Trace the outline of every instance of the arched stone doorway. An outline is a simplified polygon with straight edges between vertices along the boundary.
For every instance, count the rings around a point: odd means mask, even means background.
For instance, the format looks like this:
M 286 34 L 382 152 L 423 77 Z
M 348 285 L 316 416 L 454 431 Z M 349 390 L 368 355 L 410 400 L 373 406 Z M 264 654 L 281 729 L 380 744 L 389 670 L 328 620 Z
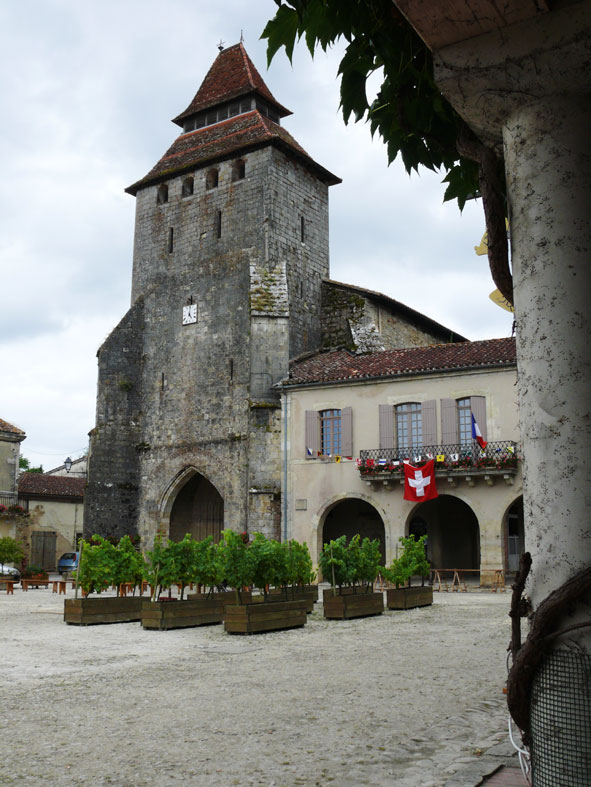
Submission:
M 347 541 L 357 534 L 362 538 L 378 539 L 380 543 L 380 549 L 382 557 L 382 564 L 385 564 L 386 554 L 384 523 L 379 513 L 369 502 L 356 498 L 348 498 L 337 503 L 328 513 L 325 518 L 322 530 L 322 545 L 343 535 L 347 535 Z
M 519 568 L 520 555 L 525 551 L 524 528 L 523 497 L 519 497 L 510 507 L 507 512 L 504 529 L 505 559 L 505 568 L 507 572 L 517 572 Z
M 215 487 L 202 475 L 198 473 L 190 477 L 178 493 L 171 509 L 169 535 L 171 540 L 176 541 L 182 540 L 186 533 L 190 533 L 196 540 L 201 540 L 209 535 L 213 536 L 215 542 L 219 542 L 224 524 L 224 506 L 223 499 Z
M 441 495 L 435 499 L 420 504 L 413 512 L 408 523 L 407 533 L 418 536 L 427 534 L 427 556 L 434 568 L 480 569 L 480 531 L 478 521 L 472 509 L 460 499 L 450 495 Z

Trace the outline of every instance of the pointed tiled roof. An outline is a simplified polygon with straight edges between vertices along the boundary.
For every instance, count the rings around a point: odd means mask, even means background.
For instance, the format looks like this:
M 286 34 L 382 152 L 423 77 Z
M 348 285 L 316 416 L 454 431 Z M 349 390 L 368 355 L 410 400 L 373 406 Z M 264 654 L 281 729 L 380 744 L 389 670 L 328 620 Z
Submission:
M 297 157 L 323 180 L 331 186 L 342 181 L 313 160 L 285 129 L 263 115 L 257 109 L 244 114 L 179 136 L 163 157 L 145 177 L 128 187 L 125 191 L 134 195 L 143 187 L 215 161 L 270 144 L 274 144 Z
M 198 112 L 213 106 L 253 92 L 257 93 L 274 106 L 281 117 L 289 115 L 290 111 L 277 102 L 247 54 L 243 44 L 239 43 L 221 51 L 211 67 L 192 101 L 186 110 L 172 120 L 176 124 L 182 126 L 184 119 Z
M 515 340 L 510 338 L 466 342 L 382 351 L 359 356 L 344 349 L 328 352 L 322 352 L 294 361 L 290 365 L 289 378 L 282 382 L 284 386 L 342 382 L 366 379 L 385 378 L 466 369 L 512 366 L 516 364 Z

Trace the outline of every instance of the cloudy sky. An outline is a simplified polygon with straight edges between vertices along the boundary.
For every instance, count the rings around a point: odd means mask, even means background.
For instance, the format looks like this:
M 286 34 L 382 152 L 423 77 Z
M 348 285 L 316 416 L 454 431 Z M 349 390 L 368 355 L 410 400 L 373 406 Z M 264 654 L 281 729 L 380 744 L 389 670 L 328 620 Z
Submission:
M 509 336 L 513 319 L 488 299 L 493 287 L 486 258 L 473 253 L 485 229 L 480 203 L 471 203 L 461 216 L 455 204 L 442 204 L 441 176 L 425 171 L 409 179 L 397 161 L 389 168 L 384 148 L 363 123 L 345 127 L 339 113 L 336 75 L 341 49 L 311 59 L 303 43 L 297 48 L 292 67 L 280 52 L 267 72 L 265 43 L 258 38 L 276 7 L 273 0 L 91 0 L 20 0 L 0 4 L 0 91 L 3 107 L 0 135 L 0 208 L 4 226 L 0 240 L 0 417 L 27 432 L 21 453 L 47 470 L 84 453 L 94 420 L 97 369 L 96 350 L 129 307 L 135 200 L 123 189 L 147 173 L 169 146 L 179 129 L 169 121 L 187 106 L 217 54 L 217 42 L 238 43 L 242 31 L 246 48 L 276 98 L 295 113 L 283 123 L 313 158 L 344 180 L 331 190 L 331 278 L 387 293 L 471 339 Z

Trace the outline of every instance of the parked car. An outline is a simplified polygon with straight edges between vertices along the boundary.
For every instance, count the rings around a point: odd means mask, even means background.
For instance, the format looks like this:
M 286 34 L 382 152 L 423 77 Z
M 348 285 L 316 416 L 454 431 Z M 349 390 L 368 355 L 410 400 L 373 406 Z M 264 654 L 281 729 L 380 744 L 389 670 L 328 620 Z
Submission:
M 16 583 L 20 582 L 21 577 L 20 572 L 18 569 L 8 565 L 0 563 L 0 579 L 7 579 L 12 580 Z
M 57 570 L 60 575 L 78 569 L 79 552 L 69 552 L 64 554 L 58 559 Z

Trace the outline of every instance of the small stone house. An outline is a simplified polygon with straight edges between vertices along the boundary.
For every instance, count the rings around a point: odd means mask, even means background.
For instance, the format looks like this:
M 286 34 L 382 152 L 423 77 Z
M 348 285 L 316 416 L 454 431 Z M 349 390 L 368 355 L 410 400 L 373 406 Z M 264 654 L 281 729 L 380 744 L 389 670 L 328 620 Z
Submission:
M 26 437 L 25 431 L 5 421 L 0 418 L 0 507 L 0 537 L 16 537 L 16 524 L 14 518 L 10 516 L 7 510 L 10 506 L 19 505 L 17 482 L 19 470 L 20 444 Z
M 19 537 L 24 543 L 27 550 L 28 562 L 52 571 L 56 569 L 58 559 L 64 552 L 73 551 L 83 531 L 84 495 L 86 483 L 86 478 L 36 473 L 23 473 L 19 479 L 18 486 L 19 498 L 26 504 L 29 516 L 19 529 Z

